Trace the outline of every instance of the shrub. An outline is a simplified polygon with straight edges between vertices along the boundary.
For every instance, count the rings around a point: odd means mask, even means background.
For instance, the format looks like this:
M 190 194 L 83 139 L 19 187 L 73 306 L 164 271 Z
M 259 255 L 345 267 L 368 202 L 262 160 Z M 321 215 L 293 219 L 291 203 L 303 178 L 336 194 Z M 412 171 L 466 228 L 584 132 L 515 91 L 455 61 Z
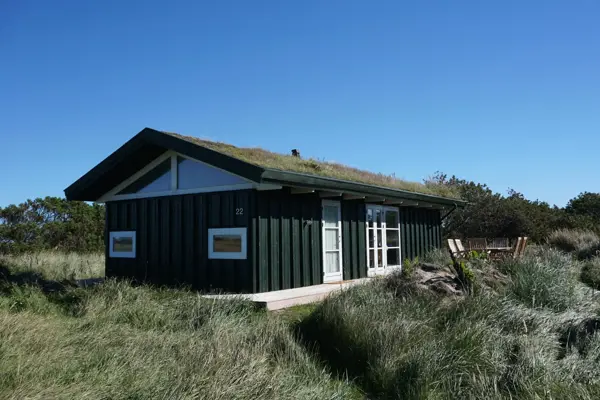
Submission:
M 561 229 L 553 232 L 548 238 L 548 243 L 552 246 L 560 250 L 571 253 L 575 252 L 579 257 L 587 257 L 589 252 L 590 253 L 600 248 L 600 238 L 593 232 L 589 231 L 577 230 Z
M 414 275 L 415 269 L 418 265 L 419 263 L 419 259 L 420 258 L 416 257 L 412 260 L 408 259 L 408 258 L 403 261 L 403 263 L 401 273 L 404 278 L 409 279 Z

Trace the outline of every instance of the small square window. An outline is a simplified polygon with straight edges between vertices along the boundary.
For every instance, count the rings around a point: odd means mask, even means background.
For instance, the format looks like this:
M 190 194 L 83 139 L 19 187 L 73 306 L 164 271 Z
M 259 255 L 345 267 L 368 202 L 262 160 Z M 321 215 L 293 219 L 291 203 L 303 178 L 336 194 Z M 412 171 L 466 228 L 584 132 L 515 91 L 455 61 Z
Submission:
M 208 230 L 209 236 L 208 234 L 209 259 L 247 259 L 247 242 L 246 240 L 247 228 L 213 228 Z
M 112 258 L 136 258 L 136 231 L 114 231 L 110 232 L 109 243 L 109 256 Z

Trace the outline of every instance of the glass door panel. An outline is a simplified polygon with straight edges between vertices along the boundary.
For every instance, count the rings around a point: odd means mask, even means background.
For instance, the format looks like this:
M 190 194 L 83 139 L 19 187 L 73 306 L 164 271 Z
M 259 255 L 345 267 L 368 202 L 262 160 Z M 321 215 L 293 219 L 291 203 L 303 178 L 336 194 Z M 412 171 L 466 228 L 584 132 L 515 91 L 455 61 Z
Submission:
M 399 214 L 399 210 L 396 208 L 391 208 L 387 207 L 384 209 L 385 215 L 385 233 L 386 241 L 385 245 L 386 249 L 386 267 L 395 267 L 401 265 L 400 258 L 400 237 Z
M 341 237 L 341 209 L 340 202 L 324 200 L 322 208 L 322 224 L 323 262 L 323 282 L 334 282 L 342 280 L 342 257 L 341 248 L 342 244 Z
M 377 206 L 367 205 L 367 258 L 368 276 L 372 276 L 383 273 L 385 265 L 385 253 L 384 249 L 385 241 L 385 231 L 383 227 L 384 212 L 382 206 Z
M 367 205 L 366 209 L 367 215 L 367 258 L 368 276 L 378 275 L 383 273 L 390 267 L 397 267 L 401 265 L 400 233 L 399 218 L 399 211 L 397 208 L 374 205 Z

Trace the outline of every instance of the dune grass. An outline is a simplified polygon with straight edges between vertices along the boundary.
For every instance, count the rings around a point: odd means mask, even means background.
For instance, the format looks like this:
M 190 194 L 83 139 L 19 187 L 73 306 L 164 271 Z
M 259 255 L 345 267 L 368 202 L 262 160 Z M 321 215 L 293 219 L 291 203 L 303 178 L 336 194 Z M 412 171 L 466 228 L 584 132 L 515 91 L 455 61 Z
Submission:
M 511 282 L 501 294 L 479 291 L 462 301 L 445 301 L 436 294 L 416 290 L 400 279 L 387 279 L 351 289 L 327 299 L 297 327 L 297 335 L 339 376 L 354 380 L 370 398 L 403 399 L 592 399 L 600 397 L 600 336 L 594 332 L 600 327 L 597 306 L 578 279 L 579 263 L 563 253 L 539 248 L 520 261 L 502 266 L 511 278 Z
M 600 290 L 600 257 L 593 257 L 593 258 L 584 262 L 582 266 L 581 273 L 581 281 L 593 289 Z
M 553 232 L 548 238 L 548 242 L 551 246 L 559 249 L 565 252 L 572 253 L 580 259 L 588 259 L 600 254 L 600 239 L 596 233 L 590 231 L 566 229 L 560 229 Z
M 0 399 L 65 399 L 84 398 L 97 399 L 120 398 L 138 399 L 157 398 L 220 399 L 343 399 L 362 398 L 360 392 L 350 383 L 334 378 L 296 341 L 285 320 L 254 308 L 252 304 L 241 300 L 225 301 L 208 300 L 191 291 L 130 285 L 129 282 L 112 280 L 90 288 L 41 284 L 46 277 L 68 278 L 72 271 L 63 268 L 35 271 L 40 279 L 31 283 L 20 279 L 22 273 L 33 273 L 29 266 L 14 269 L 5 267 L 10 273 L 0 280 Z
M 186 290 L 131 285 L 126 281 L 111 280 L 91 288 L 43 284 L 51 278 L 61 281 L 74 274 L 70 268 L 43 268 L 43 261 L 19 267 L 15 264 L 28 258 L 2 258 L 5 272 L 0 282 L 0 398 L 15 399 L 127 398 L 260 399 L 600 399 L 600 312 L 596 299 L 579 280 L 584 263 L 560 251 L 541 247 L 530 250 L 525 258 L 495 266 L 510 276 L 509 283 L 496 291 L 475 290 L 473 295 L 460 300 L 445 298 L 416 286 L 414 281 L 397 275 L 350 288 L 315 305 L 302 306 L 276 313 L 265 312 L 240 299 L 226 302 L 209 300 Z M 440 252 L 424 258 L 429 261 L 448 261 Z M 17 279 L 21 274 L 38 276 L 36 281 Z M 49 265 L 88 265 L 80 262 L 49 263 Z M 74 275 L 88 275 L 88 270 Z
M 41 274 L 44 278 L 56 280 L 75 279 L 81 279 L 103 277 L 105 268 L 104 254 L 100 253 L 83 254 L 54 251 L 42 251 L 33 253 L 25 253 L 17 255 L 4 255 L 0 254 L 0 265 L 10 269 L 13 272 L 24 273 Z

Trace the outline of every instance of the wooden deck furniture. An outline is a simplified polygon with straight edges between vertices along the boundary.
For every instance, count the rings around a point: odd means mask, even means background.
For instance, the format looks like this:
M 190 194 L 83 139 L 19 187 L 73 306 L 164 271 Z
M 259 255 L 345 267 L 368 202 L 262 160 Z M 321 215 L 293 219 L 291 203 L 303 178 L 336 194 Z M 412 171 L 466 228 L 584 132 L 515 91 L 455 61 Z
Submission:
M 467 245 L 469 250 L 472 251 L 485 252 L 487 249 L 487 242 L 485 238 L 468 238 L 467 241 Z
M 464 254 L 465 254 L 469 251 L 467 251 L 462 243 L 461 239 L 454 239 L 455 242 L 457 247 L 458 251 Z
M 459 258 L 463 257 L 465 253 L 464 248 L 461 252 L 458 247 L 456 243 L 456 239 L 448 239 L 447 241 L 449 249 L 450 252 L 453 258 Z
M 479 253 L 487 253 L 490 259 L 497 260 L 505 259 L 509 257 L 516 259 L 522 256 L 528 241 L 528 237 L 518 237 L 514 246 L 510 246 L 510 238 L 494 238 L 488 242 L 485 238 L 470 238 L 466 239 L 467 245 L 467 249 L 463 244 L 461 239 L 455 238 L 447 240 L 450 252 L 454 258 L 463 258 L 467 256 L 469 252 L 476 251 Z
M 528 241 L 528 237 L 519 237 L 516 244 L 514 248 L 514 252 L 513 257 L 515 259 L 520 258 L 523 254 L 525 250 Z
M 509 238 L 494 238 L 489 241 L 488 245 L 488 249 L 493 248 L 497 249 L 501 249 L 510 248 L 510 242 Z

